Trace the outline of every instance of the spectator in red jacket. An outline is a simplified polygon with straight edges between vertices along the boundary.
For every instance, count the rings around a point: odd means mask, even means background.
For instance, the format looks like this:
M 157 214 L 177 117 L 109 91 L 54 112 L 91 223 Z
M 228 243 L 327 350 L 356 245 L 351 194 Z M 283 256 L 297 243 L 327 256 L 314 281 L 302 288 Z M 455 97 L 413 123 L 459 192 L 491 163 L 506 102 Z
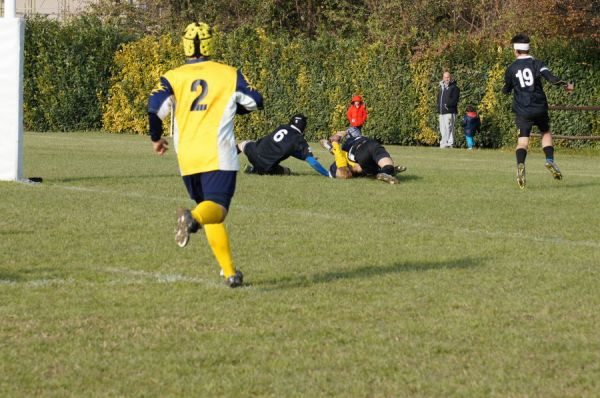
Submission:
M 356 127 L 361 129 L 368 117 L 365 105 L 362 99 L 359 95 L 354 95 L 356 96 L 352 97 L 351 104 L 347 111 L 347 117 L 349 122 L 352 127 Z

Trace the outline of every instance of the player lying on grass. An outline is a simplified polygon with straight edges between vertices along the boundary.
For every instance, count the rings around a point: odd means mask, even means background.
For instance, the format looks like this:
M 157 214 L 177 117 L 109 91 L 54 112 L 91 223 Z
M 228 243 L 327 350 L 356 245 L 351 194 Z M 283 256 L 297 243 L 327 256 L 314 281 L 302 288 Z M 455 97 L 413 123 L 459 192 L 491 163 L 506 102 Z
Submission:
M 287 167 L 281 166 L 280 163 L 290 157 L 294 157 L 300 160 L 304 160 L 314 169 L 319 173 L 327 177 L 330 175 L 327 171 L 314 157 L 304 135 L 307 124 L 307 118 L 301 114 L 296 114 L 290 120 L 289 124 L 279 126 L 272 132 L 256 141 L 244 141 L 238 144 L 238 151 L 244 153 L 252 165 L 246 169 L 246 173 L 253 173 L 261 175 L 291 175 L 291 170 Z
M 358 129 L 352 127 L 344 131 L 337 132 L 328 140 L 324 139 L 319 142 L 322 146 L 334 155 L 335 160 L 330 167 L 330 176 L 334 178 L 345 179 L 364 176 L 370 176 L 390 184 L 398 184 L 399 180 L 395 177 L 397 173 L 405 171 L 407 167 L 401 166 L 395 166 L 393 160 L 390 155 L 381 144 L 374 140 L 363 136 Z

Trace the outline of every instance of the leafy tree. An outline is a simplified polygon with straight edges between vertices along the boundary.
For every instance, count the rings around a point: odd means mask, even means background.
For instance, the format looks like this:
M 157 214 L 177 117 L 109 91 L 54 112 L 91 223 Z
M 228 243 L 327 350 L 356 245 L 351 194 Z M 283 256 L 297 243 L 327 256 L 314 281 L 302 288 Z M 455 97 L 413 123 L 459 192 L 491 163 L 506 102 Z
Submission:
M 600 0 L 458 0 L 301 0 L 148 0 L 141 2 L 114 0 L 99 0 L 91 6 L 91 12 L 102 17 L 132 35 L 151 33 L 158 35 L 168 32 L 179 31 L 191 20 L 204 20 L 224 31 L 232 31 L 242 26 L 263 28 L 269 33 L 283 33 L 293 36 L 302 35 L 310 37 L 325 33 L 335 36 L 359 35 L 386 42 L 390 44 L 411 41 L 418 46 L 426 46 L 432 38 L 443 37 L 449 34 L 463 34 L 500 41 L 519 31 L 553 37 L 600 40 Z

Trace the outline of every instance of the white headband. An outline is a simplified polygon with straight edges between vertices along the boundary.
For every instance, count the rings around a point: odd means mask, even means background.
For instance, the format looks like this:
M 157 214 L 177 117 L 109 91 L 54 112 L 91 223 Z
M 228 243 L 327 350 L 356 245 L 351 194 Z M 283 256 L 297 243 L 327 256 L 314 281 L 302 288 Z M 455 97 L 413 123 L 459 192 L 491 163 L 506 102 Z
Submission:
M 517 50 L 525 51 L 529 51 L 530 47 L 529 43 L 514 43 L 513 46 L 514 49 Z

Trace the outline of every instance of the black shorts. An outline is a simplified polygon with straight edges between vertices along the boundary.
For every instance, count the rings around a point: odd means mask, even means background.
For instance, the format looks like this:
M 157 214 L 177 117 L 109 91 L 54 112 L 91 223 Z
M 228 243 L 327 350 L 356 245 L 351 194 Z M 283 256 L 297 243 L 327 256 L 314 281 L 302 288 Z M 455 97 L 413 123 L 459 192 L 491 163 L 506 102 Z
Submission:
M 544 113 L 525 116 L 517 115 L 515 119 L 516 125 L 519 130 L 519 137 L 529 137 L 531 133 L 533 125 L 537 126 L 541 133 L 549 132 L 550 128 L 550 121 L 548 113 L 544 111 Z
M 249 161 L 253 167 L 253 173 L 261 175 L 282 175 L 286 174 L 284 167 L 278 164 L 272 166 L 268 166 L 258 153 L 256 149 L 256 141 L 251 141 L 246 143 L 243 152 L 247 157 Z
M 374 140 L 368 140 L 359 142 L 350 149 L 348 158 L 360 165 L 364 173 L 368 175 L 376 175 L 379 171 L 380 168 L 378 163 L 382 158 L 391 157 L 390 155 L 381 144 Z
M 228 209 L 235 191 L 237 171 L 224 171 L 218 170 L 213 171 L 184 176 L 182 177 L 191 199 L 199 203 L 206 200 L 209 200 L 217 203 Z

